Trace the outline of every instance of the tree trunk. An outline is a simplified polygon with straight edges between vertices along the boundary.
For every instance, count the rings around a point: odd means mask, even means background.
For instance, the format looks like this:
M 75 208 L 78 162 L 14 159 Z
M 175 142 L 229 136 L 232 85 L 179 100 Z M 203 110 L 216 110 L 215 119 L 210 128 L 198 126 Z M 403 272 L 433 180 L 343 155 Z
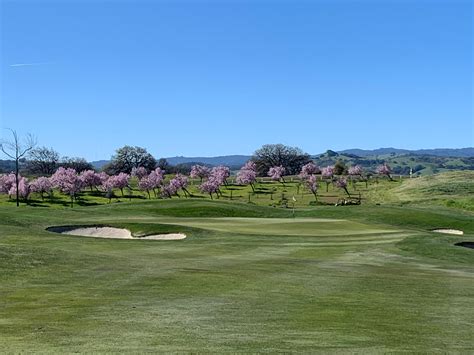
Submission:
M 16 193 L 16 206 L 19 207 L 19 161 L 20 160 L 16 159 L 15 164 L 15 175 Z
M 344 187 L 344 189 L 348 196 L 351 197 L 351 196 L 347 188 L 348 187 Z

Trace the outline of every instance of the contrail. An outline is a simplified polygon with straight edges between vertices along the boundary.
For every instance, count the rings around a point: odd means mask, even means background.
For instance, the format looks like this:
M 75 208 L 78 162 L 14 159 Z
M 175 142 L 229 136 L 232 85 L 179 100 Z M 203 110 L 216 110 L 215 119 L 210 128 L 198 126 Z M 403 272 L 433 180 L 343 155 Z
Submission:
M 15 67 L 32 66 L 37 66 L 46 64 L 50 64 L 46 62 L 37 62 L 35 63 L 18 63 L 8 65 L 11 67 Z

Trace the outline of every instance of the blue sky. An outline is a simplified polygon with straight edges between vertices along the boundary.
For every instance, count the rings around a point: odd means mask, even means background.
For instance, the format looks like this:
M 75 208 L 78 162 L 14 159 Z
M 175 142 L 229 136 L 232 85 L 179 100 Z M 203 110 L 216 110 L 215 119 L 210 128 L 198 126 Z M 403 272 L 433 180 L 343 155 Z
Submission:
M 310 153 L 318 153 L 329 149 L 395 147 L 404 148 L 465 147 L 474 145 L 472 39 L 473 41 L 472 1 L 403 0 L 391 1 L 124 1 L 9 1 L 1 0 L 1 97 L 0 126 L 14 128 L 23 134 L 30 132 L 37 136 L 39 144 L 52 147 L 64 155 L 85 157 L 92 160 L 109 158 L 115 149 L 126 144 L 144 146 L 157 157 L 181 155 L 202 156 L 251 153 L 265 143 L 282 143 L 297 146 Z

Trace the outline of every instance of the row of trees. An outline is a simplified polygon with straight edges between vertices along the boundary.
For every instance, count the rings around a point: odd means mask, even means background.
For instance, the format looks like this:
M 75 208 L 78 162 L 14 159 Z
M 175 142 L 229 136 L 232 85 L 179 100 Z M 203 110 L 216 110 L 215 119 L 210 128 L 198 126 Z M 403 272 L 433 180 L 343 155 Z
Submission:
M 349 167 L 347 171 L 347 175 L 342 175 L 345 171 L 337 171 L 336 166 L 329 166 L 322 168 L 310 162 L 302 166 L 298 176 L 304 184 L 305 187 L 314 195 L 316 200 L 319 186 L 318 177 L 320 176 L 319 181 L 326 181 L 326 191 L 328 191 L 328 186 L 332 183 L 339 188 L 345 191 L 350 198 L 350 194 L 347 188 L 348 180 L 354 181 L 357 179 L 363 179 L 367 182 L 367 176 L 364 176 L 363 168 L 359 165 Z M 241 168 L 237 175 L 236 182 L 243 185 L 250 185 L 253 191 L 255 191 L 255 184 L 257 180 L 258 171 L 256 162 L 249 161 Z M 267 174 L 272 180 L 285 183 L 284 177 L 287 171 L 283 165 L 273 166 L 268 169 Z M 387 164 L 383 164 L 376 169 L 376 173 L 392 180 L 391 175 L 391 169 Z
M 40 193 L 42 200 L 46 195 L 51 197 L 54 188 L 70 197 L 72 206 L 81 190 L 87 189 L 101 191 L 110 199 L 114 196 L 114 190 L 120 190 L 123 197 L 125 189 L 132 190 L 130 182 L 132 178 L 136 178 L 138 188 L 143 191 L 151 198 L 152 192 L 155 197 L 171 198 L 178 195 L 181 190 L 185 197 L 192 196 L 187 189 L 189 183 L 186 175 L 178 173 L 166 183 L 164 170 L 157 168 L 150 172 L 144 167 L 133 167 L 130 174 L 120 172 L 116 175 L 109 175 L 104 172 L 98 173 L 92 170 L 86 170 L 79 173 L 73 168 L 59 167 L 50 177 L 42 176 L 30 181 L 26 178 L 14 173 L 4 175 L 0 175 L 0 192 L 23 199 L 27 201 L 31 193 Z M 348 179 L 363 178 L 363 169 L 358 165 L 348 168 L 348 176 L 337 176 L 333 165 L 321 168 L 310 162 L 302 166 L 298 175 L 306 188 L 314 195 L 316 200 L 320 181 L 326 181 L 326 191 L 331 182 L 351 196 L 347 188 Z M 190 177 L 194 179 L 200 179 L 199 191 L 209 194 L 212 200 L 214 193 L 217 197 L 222 194 L 221 187 L 227 184 L 227 179 L 231 176 L 229 167 L 219 166 L 211 169 L 201 165 L 194 165 L 191 170 Z M 236 175 L 236 183 L 243 185 L 250 185 L 254 192 L 257 179 L 257 166 L 255 162 L 249 160 Z M 286 168 L 280 165 L 269 168 L 267 175 L 273 180 L 285 183 Z M 385 164 L 377 168 L 378 174 L 390 178 L 390 167 Z
M 27 202 L 31 193 L 36 193 L 40 194 L 43 200 L 45 196 L 52 197 L 53 189 L 57 189 L 62 193 L 70 197 L 71 207 L 77 198 L 78 194 L 85 189 L 90 189 L 90 191 L 102 191 L 107 198 L 111 199 L 114 195 L 114 190 L 120 190 L 123 197 L 124 195 L 124 189 L 132 190 L 130 181 L 134 176 L 137 180 L 137 185 L 139 189 L 147 193 L 149 197 L 152 191 L 157 197 L 157 190 L 160 190 L 163 197 L 170 197 L 174 195 L 178 195 L 178 190 L 183 190 L 187 196 L 189 193 L 186 189 L 188 181 L 186 176 L 178 174 L 170 180 L 168 184 L 164 184 L 164 172 L 159 167 L 148 174 L 145 168 L 141 167 L 132 170 L 132 174 L 120 173 L 116 175 L 109 175 L 104 172 L 98 173 L 92 170 L 86 170 L 78 173 L 75 169 L 60 167 L 49 177 L 42 176 L 30 181 L 27 177 L 18 176 L 18 185 L 16 182 L 16 175 L 13 173 L 0 175 L 0 193 L 8 194 L 10 197 L 17 196 Z
M 11 131 L 13 140 L 0 143 L 0 150 L 15 162 L 15 171 L 8 175 L 0 176 L 0 191 L 16 197 L 17 206 L 20 198 L 27 199 L 31 192 L 40 193 L 43 198 L 55 188 L 70 196 L 72 204 L 78 193 L 86 187 L 103 191 L 110 199 L 115 189 L 123 190 L 130 187 L 130 177 L 138 178 L 137 187 L 151 197 L 151 192 L 155 196 L 170 197 L 176 195 L 182 190 L 185 196 L 190 195 L 186 188 L 188 184 L 188 177 L 179 172 L 165 185 L 164 171 L 174 170 L 167 163 L 166 159 L 157 160 L 143 148 L 127 146 L 118 149 L 109 164 L 104 167 L 101 173 L 95 172 L 86 160 L 78 158 L 61 158 L 53 149 L 44 147 L 36 148 L 36 141 L 29 135 L 22 144 L 15 131 Z M 312 163 L 309 155 L 298 148 L 277 144 L 265 145 L 255 152 L 251 160 L 244 165 L 237 174 L 236 183 L 249 186 L 255 191 L 256 176 L 268 176 L 273 180 L 285 183 L 284 176 L 298 174 L 306 186 L 317 198 L 318 180 L 317 175 L 321 175 L 320 180 L 326 181 L 326 190 L 331 182 L 347 192 L 347 178 L 340 175 L 346 174 L 352 178 L 356 176 L 362 177 L 363 171 L 359 165 L 347 168 L 339 163 L 321 169 Z M 201 165 L 195 165 L 190 168 L 190 178 L 200 178 L 200 191 L 209 194 L 212 199 L 213 194 L 221 195 L 221 186 L 227 184 L 227 179 L 230 175 L 230 168 L 223 166 L 211 168 Z M 19 175 L 19 162 L 27 156 L 31 173 L 49 175 L 50 177 L 42 176 L 31 181 Z M 390 168 L 385 164 L 376 169 L 378 174 L 390 177 Z

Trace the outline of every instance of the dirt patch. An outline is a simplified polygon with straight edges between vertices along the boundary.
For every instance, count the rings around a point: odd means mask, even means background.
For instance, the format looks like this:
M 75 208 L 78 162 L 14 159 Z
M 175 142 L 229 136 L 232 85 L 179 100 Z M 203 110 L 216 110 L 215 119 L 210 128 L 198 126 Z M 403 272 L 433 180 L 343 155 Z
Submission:
M 126 229 L 102 226 L 94 226 L 90 227 L 80 226 L 63 226 L 59 227 L 53 227 L 47 228 L 47 230 L 55 233 L 87 237 L 114 239 L 145 240 L 178 240 L 185 239 L 186 235 L 182 233 L 159 234 L 143 236 L 144 237 L 134 237 L 130 231 Z
M 463 231 L 454 229 L 449 229 L 445 228 L 447 229 L 436 229 L 431 231 L 433 232 L 445 234 L 458 235 L 463 235 L 464 233 Z
M 458 242 L 460 243 L 455 243 L 455 246 L 459 246 L 467 248 L 474 249 L 474 242 Z

